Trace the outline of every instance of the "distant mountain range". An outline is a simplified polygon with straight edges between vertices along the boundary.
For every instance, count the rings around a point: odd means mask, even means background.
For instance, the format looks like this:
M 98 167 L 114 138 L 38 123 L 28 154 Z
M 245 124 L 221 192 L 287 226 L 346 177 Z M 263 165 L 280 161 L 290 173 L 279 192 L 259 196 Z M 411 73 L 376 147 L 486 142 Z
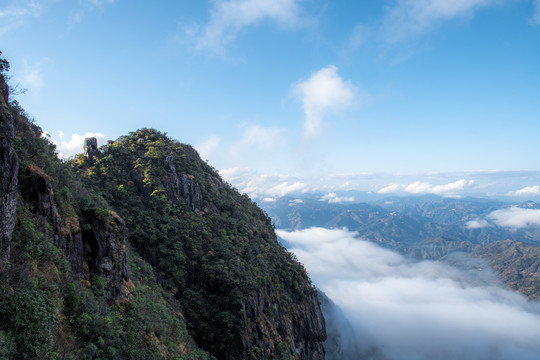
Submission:
M 315 226 L 330 228 L 347 228 L 358 233 L 359 237 L 418 259 L 447 260 L 448 256 L 457 251 L 467 253 L 474 257 L 484 260 L 495 269 L 501 281 L 514 290 L 524 294 L 532 299 L 540 300 L 540 227 L 531 225 L 521 227 L 499 226 L 494 214 L 515 209 L 539 209 L 540 205 L 531 201 L 519 203 L 507 203 L 497 200 L 477 198 L 454 199 L 435 196 L 409 196 L 405 197 L 391 197 L 371 203 L 331 203 L 314 199 L 279 198 L 274 202 L 261 204 L 277 228 L 289 230 L 299 230 Z

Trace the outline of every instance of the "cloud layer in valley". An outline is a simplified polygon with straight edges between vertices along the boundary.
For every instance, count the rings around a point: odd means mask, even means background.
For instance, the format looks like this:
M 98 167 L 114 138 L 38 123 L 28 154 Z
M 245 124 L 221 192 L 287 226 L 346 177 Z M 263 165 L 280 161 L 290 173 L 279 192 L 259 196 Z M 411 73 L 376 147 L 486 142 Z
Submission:
M 355 330 L 359 345 L 369 354 L 379 354 L 370 358 L 391 360 L 412 359 L 466 359 L 484 360 L 537 359 L 540 355 L 540 344 L 536 336 L 540 331 L 540 309 L 537 303 L 530 303 L 523 296 L 503 289 L 496 285 L 493 274 L 487 270 L 462 270 L 437 262 L 424 261 L 418 262 L 410 260 L 396 253 L 359 239 L 358 234 L 342 229 L 312 228 L 294 232 L 277 231 L 278 235 L 289 244 L 289 248 L 306 267 L 315 284 L 345 311 Z
M 477 219 L 467 222 L 466 226 L 471 229 L 487 227 L 496 225 L 497 226 L 511 228 L 515 229 L 532 227 L 536 227 L 540 226 L 540 209 L 536 209 L 524 208 L 516 206 L 512 206 L 512 207 L 496 210 L 487 215 L 486 217 Z

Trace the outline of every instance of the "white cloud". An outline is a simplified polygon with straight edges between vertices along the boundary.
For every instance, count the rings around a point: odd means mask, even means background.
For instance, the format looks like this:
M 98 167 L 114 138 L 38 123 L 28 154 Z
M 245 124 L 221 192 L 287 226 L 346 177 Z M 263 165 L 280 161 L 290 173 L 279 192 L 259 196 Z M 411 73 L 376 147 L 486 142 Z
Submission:
M 240 168 L 236 167 L 219 171 L 221 176 L 228 182 L 239 189 L 240 192 L 248 194 L 252 198 L 264 199 L 265 198 L 276 198 L 295 193 L 304 192 L 309 186 L 303 182 L 286 175 L 277 175 L 261 174 L 249 168 Z
M 353 326 L 359 347 L 366 351 L 377 349 L 381 359 L 393 360 L 410 359 L 441 359 L 486 360 L 537 359 L 540 353 L 540 344 L 536 336 L 540 331 L 540 317 L 538 304 L 528 302 L 524 296 L 497 287 L 493 273 L 486 268 L 482 270 L 460 270 L 440 262 L 421 261 L 417 262 L 358 238 L 358 234 L 342 229 L 333 230 L 318 228 L 312 228 L 301 231 L 287 232 L 278 230 L 277 234 L 289 244 L 289 248 L 306 267 L 315 284 L 340 306 Z
M 328 203 L 335 203 L 352 202 L 354 201 L 354 197 L 340 197 L 335 193 L 332 192 L 325 195 L 320 198 L 320 201 L 328 201 Z
M 211 11 L 211 17 L 209 23 L 200 31 L 192 29 L 188 32 L 196 36 L 196 48 L 199 50 L 209 50 L 217 52 L 222 52 L 228 43 L 232 42 L 243 28 L 250 26 L 265 20 L 270 20 L 275 22 L 282 26 L 296 26 L 301 22 L 300 17 L 300 13 L 299 0 L 216 0 Z
M 472 220 L 467 222 L 465 226 L 469 229 L 475 229 L 484 228 L 490 226 L 490 224 L 487 220 L 479 218 L 479 219 Z
M 195 146 L 195 147 L 199 154 L 202 159 L 207 159 L 212 152 L 218 148 L 220 142 L 220 138 L 217 136 L 212 136 L 203 142 L 196 145 Z
M 494 211 L 487 216 L 487 218 L 493 221 L 496 225 L 504 227 L 518 228 L 522 228 L 536 226 L 540 226 L 540 209 L 532 209 L 522 208 L 515 206 L 510 208 L 502 209 Z
M 386 39 L 392 42 L 401 40 L 428 31 L 443 22 L 457 18 L 461 18 L 472 15 L 476 11 L 482 8 L 493 4 L 497 0 L 454 0 L 450 1 L 446 0 L 397 0 L 394 5 L 388 9 L 383 20 L 383 33 Z
M 76 133 L 72 134 L 70 139 L 67 141 L 62 141 L 57 145 L 58 151 L 60 157 L 67 158 L 79 153 L 83 153 L 84 141 L 85 138 L 94 137 L 98 139 L 98 146 L 104 145 L 107 139 L 106 136 L 101 133 L 86 132 L 83 136 Z
M 306 188 L 307 185 L 305 183 L 299 182 L 290 183 L 286 181 L 281 183 L 277 184 L 266 191 L 265 192 L 265 193 L 279 197 L 282 197 L 290 193 L 293 193 L 298 192 Z
M 534 186 L 528 186 L 518 190 L 509 192 L 508 195 L 513 196 L 533 196 L 540 195 L 540 188 L 539 184 Z
M 461 179 L 451 183 L 440 185 L 433 185 L 429 183 L 416 181 L 410 184 L 392 184 L 378 190 L 377 193 L 383 194 L 398 193 L 421 194 L 433 194 L 451 197 L 458 196 L 458 192 L 468 189 L 474 185 L 474 180 L 469 180 Z
M 293 85 L 292 89 L 294 93 L 299 95 L 302 101 L 305 116 L 304 127 L 304 134 L 309 137 L 317 135 L 321 132 L 323 116 L 329 110 L 337 110 L 346 108 L 350 106 L 357 100 L 356 89 L 350 81 L 344 81 L 338 74 L 338 68 L 332 64 L 328 66 L 312 74 L 308 79 Z

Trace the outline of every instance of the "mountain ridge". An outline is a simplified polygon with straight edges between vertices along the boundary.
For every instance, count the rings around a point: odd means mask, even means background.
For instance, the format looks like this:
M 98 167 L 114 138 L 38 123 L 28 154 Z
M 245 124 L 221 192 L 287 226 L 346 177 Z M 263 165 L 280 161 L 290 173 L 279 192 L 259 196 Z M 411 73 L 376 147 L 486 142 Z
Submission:
M 0 257 L 0 357 L 18 359 L 178 359 L 324 359 L 325 324 L 315 290 L 301 264 L 277 242 L 270 219 L 245 195 L 241 195 L 220 179 L 219 174 L 202 160 L 191 146 L 179 143 L 152 129 L 142 129 L 66 162 L 57 159 L 55 147 L 15 101 L 8 101 L 8 87 L 1 75 L 2 94 L 0 154 L 2 161 L 1 194 L 3 202 Z M 26 331 L 23 324 L 32 324 Z

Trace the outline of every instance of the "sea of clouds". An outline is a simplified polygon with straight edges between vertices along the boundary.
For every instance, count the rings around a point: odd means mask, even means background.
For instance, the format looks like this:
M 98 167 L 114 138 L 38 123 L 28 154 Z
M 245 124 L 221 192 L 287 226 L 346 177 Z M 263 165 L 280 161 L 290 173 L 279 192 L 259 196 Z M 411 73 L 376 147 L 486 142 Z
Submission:
M 443 262 L 425 261 L 416 261 L 361 239 L 358 234 L 344 229 L 309 228 L 304 230 L 291 232 L 278 230 L 277 234 L 305 266 L 315 285 L 323 291 L 343 310 L 354 329 L 357 344 L 367 359 L 410 360 L 438 359 L 513 360 L 540 359 L 540 304 L 528 301 L 524 296 L 505 289 L 499 284 L 490 268 L 476 264 L 465 269 L 459 269 Z

